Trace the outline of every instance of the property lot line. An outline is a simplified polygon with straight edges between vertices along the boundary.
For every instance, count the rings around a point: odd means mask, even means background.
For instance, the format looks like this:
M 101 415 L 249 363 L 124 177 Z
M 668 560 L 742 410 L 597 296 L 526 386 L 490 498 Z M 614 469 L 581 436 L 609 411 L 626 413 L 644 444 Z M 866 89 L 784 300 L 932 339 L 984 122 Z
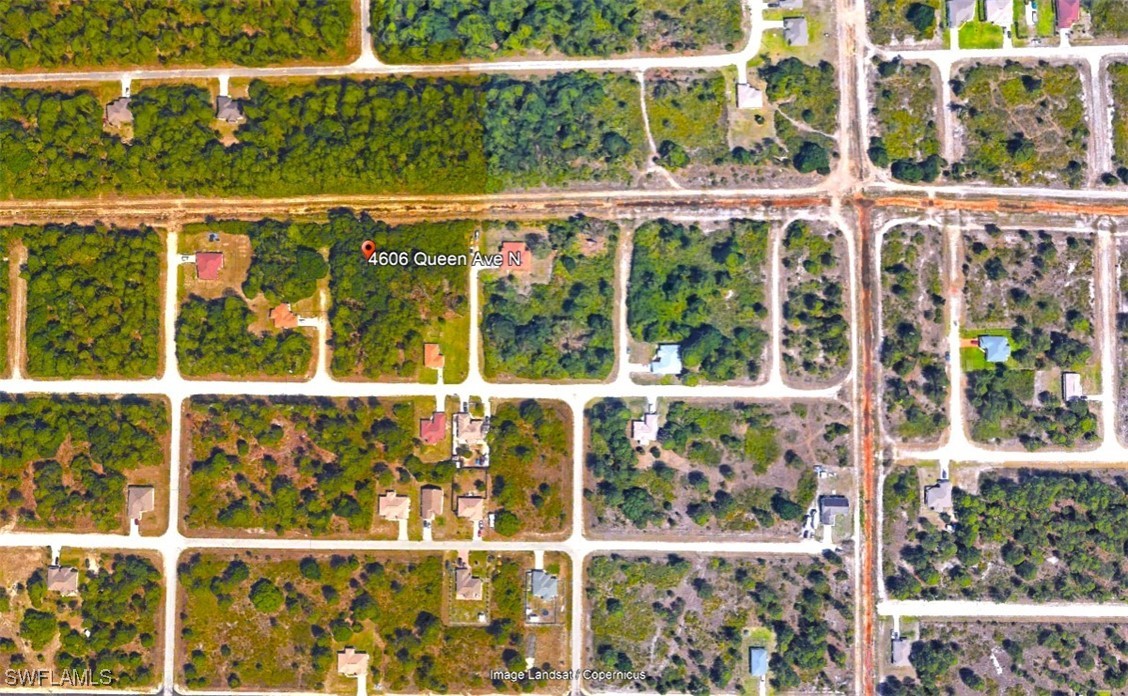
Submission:
M 1040 621 L 1075 618 L 1104 619 L 1128 619 L 1128 603 L 1101 604 L 1089 603 L 1061 603 L 1031 604 L 1002 603 L 983 601 L 948 600 L 892 600 L 879 603 L 877 612 L 882 616 L 994 619 L 1002 618 L 1025 619 Z

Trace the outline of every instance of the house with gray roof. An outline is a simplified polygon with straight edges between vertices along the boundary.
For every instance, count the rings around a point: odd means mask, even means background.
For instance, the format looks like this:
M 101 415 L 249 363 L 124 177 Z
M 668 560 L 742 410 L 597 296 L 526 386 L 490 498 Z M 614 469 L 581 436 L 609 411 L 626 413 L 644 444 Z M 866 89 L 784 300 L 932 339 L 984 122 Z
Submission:
M 927 507 L 934 512 L 949 512 L 953 509 L 952 494 L 952 485 L 950 480 L 944 479 L 940 479 L 936 484 L 925 489 L 925 502 Z
M 105 108 L 104 120 L 107 126 L 118 127 L 123 125 L 132 123 L 133 119 L 132 113 L 130 109 L 130 98 L 123 96 L 109 103 Z
M 844 495 L 824 495 L 819 498 L 820 520 L 823 525 L 833 525 L 839 516 L 848 514 L 849 510 L 849 501 Z
M 766 648 L 760 647 L 753 647 L 749 649 L 749 672 L 751 676 L 761 678 L 766 677 L 768 669 L 769 656 Z
M 542 600 L 551 601 L 557 597 L 558 593 L 558 580 L 557 576 L 552 575 L 541 569 L 530 570 L 529 587 L 532 595 Z
M 963 24 L 976 18 L 977 4 L 977 0 L 949 0 L 947 4 L 948 10 L 948 18 L 949 26 L 957 28 Z
M 800 47 L 809 45 L 809 29 L 806 17 L 797 17 L 785 18 L 783 21 L 783 29 L 784 37 L 789 46 Z
M 910 658 L 911 650 L 911 643 L 906 637 L 897 637 L 892 639 L 891 662 L 894 666 L 901 667 L 907 667 L 911 666 Z
M 216 106 L 217 119 L 230 124 L 238 124 L 242 123 L 246 120 L 239 102 L 227 96 L 222 95 L 217 97 Z

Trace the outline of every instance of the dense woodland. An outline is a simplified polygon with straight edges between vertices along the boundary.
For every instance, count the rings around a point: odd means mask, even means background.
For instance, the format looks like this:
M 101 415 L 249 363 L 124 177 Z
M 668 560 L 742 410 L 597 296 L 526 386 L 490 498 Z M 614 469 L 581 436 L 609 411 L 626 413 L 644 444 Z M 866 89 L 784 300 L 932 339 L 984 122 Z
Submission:
M 752 645 L 772 645 L 768 679 L 772 689 L 779 693 L 835 692 L 848 690 L 853 614 L 850 598 L 850 578 L 838 556 L 828 553 L 825 559 L 790 564 L 730 558 L 595 556 L 589 560 L 587 579 L 588 602 L 591 609 L 591 645 L 596 669 L 646 672 L 646 679 L 613 681 L 618 690 L 703 694 L 742 692 L 748 665 L 747 643 L 742 634 L 744 627 L 754 626 Z
M 423 223 L 393 227 L 362 214 L 358 217 L 350 212 L 334 212 L 324 232 L 330 243 L 330 293 L 333 300 L 330 312 L 332 358 L 330 368 L 335 376 L 399 380 L 417 379 L 422 368 L 424 342 L 439 342 L 446 357 L 444 381 L 452 383 L 463 380 L 468 370 L 469 270 L 467 266 L 377 266 L 363 263 L 358 251 L 363 240 L 372 240 L 380 251 L 420 251 L 430 254 L 467 254 L 473 223 L 464 221 Z
M 187 413 L 192 455 L 186 522 L 195 528 L 264 529 L 278 535 L 297 532 L 319 535 L 335 533 L 370 533 L 377 494 L 397 482 L 450 483 L 455 469 L 448 455 L 437 461 L 432 453 L 425 462 L 415 437 L 422 412 L 410 401 L 282 399 L 247 398 L 215 399 L 200 397 L 191 400 Z
M 609 375 L 614 363 L 614 333 L 612 323 L 616 253 L 618 246 L 619 226 L 613 223 L 580 215 L 566 220 L 546 223 L 544 233 L 528 232 L 523 237 L 535 259 L 551 259 L 551 272 L 545 283 L 535 278 L 530 288 L 528 279 L 498 274 L 484 280 L 484 305 L 482 326 L 485 376 L 491 377 L 501 374 L 527 379 L 603 379 Z
M 160 668 L 158 617 L 163 613 L 161 572 L 148 557 L 131 554 L 115 554 L 110 558 L 100 558 L 98 570 L 80 569 L 79 598 L 71 599 L 48 591 L 45 568 L 37 568 L 25 583 L 0 591 L 0 613 L 22 610 L 18 623 L 18 634 L 9 637 L 6 630 L 0 630 L 0 663 L 7 668 L 26 669 L 41 661 L 44 653 L 57 649 L 49 663 L 44 665 L 57 675 L 88 670 L 96 685 L 103 669 L 109 672 L 113 685 L 120 689 L 150 690 L 156 686 Z
M 10 375 L 9 358 L 9 351 L 10 331 L 9 319 L 11 295 L 11 282 L 10 278 L 11 266 L 10 261 L 4 260 L 0 262 L 0 375 L 5 376 Z M 10 258 L 10 249 L 8 235 L 8 231 L 0 227 L 0 260 Z
M 731 220 L 726 227 L 706 233 L 698 226 L 680 224 L 663 219 L 642 224 L 635 232 L 627 302 L 630 331 L 634 339 L 652 343 L 680 343 L 683 368 L 709 381 L 755 380 L 760 376 L 768 335 L 764 326 L 767 318 L 766 287 L 769 225 L 763 221 Z
M 900 547 L 890 547 L 900 561 L 886 580 L 890 594 L 897 598 L 963 598 L 999 601 L 1084 601 L 1097 602 L 1123 600 L 1126 594 L 1128 571 L 1124 550 L 1128 548 L 1128 484 L 1123 477 L 1101 478 L 1090 474 L 1023 471 L 1017 477 L 984 476 L 975 495 L 958 487 L 953 490 L 955 523 L 950 531 L 918 518 L 919 504 L 915 485 L 907 482 L 886 487 L 886 508 L 892 514 L 902 509 L 910 522 L 910 533 Z
M 8 229 L 7 236 L 20 239 L 29 251 L 22 274 L 27 283 L 27 318 L 26 323 L 27 369 L 29 376 L 69 378 L 83 376 L 139 378 L 157 376 L 160 348 L 162 240 L 152 228 L 128 229 L 70 224 L 39 227 L 21 226 Z
M 843 266 L 838 264 L 844 249 L 840 231 L 822 229 L 818 222 L 814 227 L 806 221 L 796 220 L 784 232 L 782 258 L 787 294 L 782 308 L 783 328 L 784 365 L 788 374 L 811 380 L 828 380 L 845 371 L 850 355 L 850 337 L 846 314 L 848 309 Z
M 707 49 L 732 50 L 743 35 L 741 5 L 733 0 L 582 0 L 578 2 L 511 0 L 502 3 L 479 0 L 376 0 L 372 6 L 373 38 L 377 54 L 388 63 L 424 63 L 449 62 L 467 58 L 482 59 L 527 54 L 565 54 L 571 56 L 604 56 L 632 52 L 689 52 Z
M 136 397 L 113 399 L 105 397 L 7 397 L 0 401 L 0 494 L 7 503 L 0 516 L 4 523 L 23 527 L 110 532 L 122 529 L 125 518 L 125 490 L 127 474 L 143 467 L 159 467 L 165 462 L 164 443 L 169 428 L 167 407 L 159 401 Z
M 175 0 L 65 0 L 50 3 L 39 0 L 0 0 L 0 68 L 20 70 L 35 68 L 88 68 L 99 66 L 215 65 L 233 63 L 252 67 L 282 62 L 344 60 L 348 39 L 355 26 L 351 0 L 198 0 L 186 3 Z
M 468 193 L 596 180 L 613 183 L 627 182 L 643 157 L 637 87 L 628 76 L 575 72 L 524 81 L 506 76 L 419 79 L 407 77 L 372 80 L 322 79 L 312 84 L 252 82 L 243 108 L 248 121 L 236 130 L 237 143 L 225 146 L 216 127 L 212 95 L 202 87 L 162 84 L 137 91 L 131 103 L 134 121 L 125 134 L 103 128 L 103 102 L 90 91 L 58 92 L 0 88 L 0 149 L 7 165 L 0 171 L 0 195 L 27 198 L 80 196 L 104 193 L 151 194 L 170 193 L 286 196 L 320 193 Z
M 208 300 L 192 295 L 181 308 L 176 325 L 176 343 L 178 368 L 185 376 L 202 377 L 261 375 L 276 377 L 301 377 L 308 371 L 312 358 L 312 340 L 298 331 L 252 333 L 249 328 L 257 318 L 243 299 L 233 295 Z

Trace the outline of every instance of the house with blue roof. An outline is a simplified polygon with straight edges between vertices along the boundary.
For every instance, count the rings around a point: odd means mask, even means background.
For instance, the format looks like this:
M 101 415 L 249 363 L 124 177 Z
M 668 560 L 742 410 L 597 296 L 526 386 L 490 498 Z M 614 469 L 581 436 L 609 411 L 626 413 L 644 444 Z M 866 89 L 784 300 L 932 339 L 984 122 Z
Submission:
M 985 352 L 987 362 L 992 363 L 1005 363 L 1009 358 L 1011 354 L 1011 348 L 1009 340 L 1006 336 L 993 336 L 983 335 L 978 338 L 978 347 Z
M 760 647 L 753 647 L 749 649 L 749 665 L 750 675 L 754 677 L 762 678 L 766 677 L 768 669 L 768 652 L 766 648 Z
M 680 375 L 683 369 L 682 363 L 680 357 L 680 344 L 659 344 L 654 358 L 650 365 L 650 373 L 660 375 Z

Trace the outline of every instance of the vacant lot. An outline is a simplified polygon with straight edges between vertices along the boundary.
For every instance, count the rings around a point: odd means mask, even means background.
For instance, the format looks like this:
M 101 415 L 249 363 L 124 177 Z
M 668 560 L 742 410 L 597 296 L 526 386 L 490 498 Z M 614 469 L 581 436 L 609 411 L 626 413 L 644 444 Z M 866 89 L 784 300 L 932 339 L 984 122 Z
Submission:
M 455 599 L 452 582 L 454 556 L 437 553 L 323 554 L 216 551 L 190 553 L 182 558 L 179 569 L 181 617 L 177 650 L 181 680 L 193 689 L 343 691 L 355 689 L 354 682 L 336 673 L 336 653 L 349 645 L 369 655 L 367 681 L 397 693 L 448 692 L 559 691 L 560 683 L 490 681 L 489 669 L 523 669 L 527 653 L 539 668 L 566 669 L 568 630 L 564 625 L 528 627 L 524 619 L 525 579 L 533 563 L 532 553 L 469 554 L 470 571 L 483 580 L 482 612 L 487 621 L 474 625 L 450 625 L 459 617 L 458 604 L 472 601 Z M 544 569 L 559 576 L 559 588 L 566 593 L 571 577 L 566 557 L 548 553 Z
M 922 507 L 923 487 L 935 484 L 937 471 L 899 467 L 886 479 L 884 505 L 888 539 L 885 573 L 889 594 L 896 598 L 951 599 L 981 599 L 1001 602 L 1120 601 L 1127 596 L 1128 563 L 1121 552 L 1128 536 L 1124 523 L 1128 517 L 1128 483 L 1121 472 L 1068 473 L 1039 470 L 981 473 L 955 471 L 952 510 L 941 515 Z M 955 519 L 956 524 L 946 530 L 944 521 Z
M 520 402 L 504 401 L 494 405 L 488 436 L 490 451 L 490 499 L 499 521 L 493 530 L 506 537 L 548 539 L 559 539 L 567 536 L 571 528 L 573 464 L 572 449 L 572 413 L 565 402 L 524 400 Z M 502 522 L 506 516 L 513 519 Z
M 142 66 L 235 64 L 257 66 L 275 63 L 345 61 L 355 20 L 350 0 L 307 2 L 269 0 L 252 3 L 228 3 L 209 1 L 187 4 L 148 0 L 119 3 L 84 0 L 44 3 L 33 0 L 9 0 L 2 5 L 5 30 L 0 38 L 0 66 L 6 69 L 56 68 L 89 69 L 98 66 Z
M 467 254 L 474 223 L 467 221 L 423 223 L 393 227 L 362 214 L 348 212 L 331 215 L 326 234 L 330 243 L 330 282 L 331 370 L 336 378 L 393 381 L 415 381 L 423 375 L 423 343 L 438 343 L 445 357 L 444 382 L 460 383 L 468 372 L 469 316 L 469 267 L 462 265 L 375 265 L 360 263 L 359 249 L 364 240 L 374 241 L 377 251 L 423 253 L 430 255 Z
M 914 225 L 899 225 L 887 231 L 882 241 L 882 339 L 880 357 L 884 369 L 882 397 L 887 428 L 899 438 L 908 441 L 936 442 L 948 424 L 947 405 L 949 381 L 945 362 L 946 340 L 943 237 L 939 229 Z
M 735 0 L 584 0 L 580 2 L 536 2 L 521 0 L 501 7 L 481 0 L 416 3 L 401 0 L 373 3 L 372 18 L 374 48 L 381 58 L 390 63 L 449 62 L 467 59 L 530 56 L 606 56 L 625 53 L 673 53 L 732 50 L 743 36 L 741 4 Z
M 710 166 L 726 163 L 731 153 L 728 141 L 728 111 L 730 98 L 724 75 L 718 72 L 697 71 L 693 72 L 653 71 L 647 74 L 646 87 L 647 112 L 650 127 L 659 155 L 658 163 L 673 172 L 687 169 L 679 175 L 690 180 L 699 180 Z
M 65 549 L 59 557 L 60 565 L 78 570 L 77 594 L 69 597 L 48 589 L 47 571 L 52 558 L 46 549 L 36 548 L 6 548 L 0 571 L 0 667 L 7 670 L 52 670 L 55 680 L 62 679 L 63 670 L 90 670 L 94 687 L 107 678 L 106 687 L 119 690 L 153 691 L 160 683 L 162 671 L 162 647 L 163 583 L 156 554 Z
M 160 307 L 163 243 L 153 228 L 128 229 L 73 225 L 17 226 L 0 233 L 10 240 L 19 240 L 28 252 L 22 273 L 27 287 L 26 347 L 27 372 L 31 377 L 48 378 L 99 377 L 106 378 L 137 378 L 157 376 L 159 368 Z
M 916 669 L 916 678 L 888 679 L 882 685 L 882 694 L 951 694 L 959 696 L 987 693 L 1025 694 L 1060 693 L 1110 694 L 1122 692 L 1128 683 L 1128 626 L 1103 623 L 1013 623 L 929 621 L 921 623 L 915 633 L 910 659 Z
M 662 219 L 642 224 L 635 232 L 627 301 L 629 326 L 633 340 L 649 343 L 679 343 L 685 382 L 755 382 L 761 379 L 767 343 L 767 285 L 770 226 L 766 221 L 730 220 L 725 227 L 686 225 Z
M 4 523 L 23 529 L 87 532 L 124 532 L 126 528 L 126 486 L 131 484 L 156 485 L 158 492 L 167 489 L 168 403 L 162 399 L 134 396 L 121 398 L 16 396 L 0 398 L 0 494 L 8 503 L 0 515 Z M 151 514 L 143 525 L 144 531 L 158 533 L 164 529 L 164 521 Z M 156 498 L 163 501 L 163 493 Z
M 1094 243 L 1091 235 L 1021 230 L 1003 230 L 990 225 L 984 230 L 971 230 L 964 233 L 964 332 L 969 341 L 984 334 L 1006 335 L 1013 353 L 1005 363 L 987 363 L 984 351 L 969 345 L 961 349 L 961 360 L 967 375 L 967 396 L 973 411 L 971 434 L 975 439 L 995 444 L 1020 444 L 1027 449 L 1095 444 L 1098 437 L 1097 420 L 1084 400 L 1062 402 L 1061 373 L 1079 372 L 1087 394 L 1099 390 L 1099 366 L 1094 355 L 1093 288 Z
M 1110 63 L 1108 69 L 1114 110 L 1113 129 L 1114 162 L 1118 167 L 1118 175 L 1128 184 L 1128 137 L 1128 63 Z
M 577 215 L 572 219 L 492 231 L 486 239 L 498 238 L 485 253 L 495 253 L 501 241 L 524 241 L 531 253 L 522 261 L 532 269 L 483 274 L 482 342 L 485 377 L 495 378 L 587 380 L 608 378 L 614 364 L 614 334 L 612 324 L 619 228 L 615 223 Z
M 643 419 L 643 402 L 611 399 L 593 403 L 587 410 L 589 442 L 585 458 L 587 472 L 585 496 L 590 509 L 589 525 L 592 530 L 612 537 L 660 534 L 677 537 L 734 537 L 784 540 L 796 538 L 817 489 L 814 467 L 819 464 L 833 471 L 849 465 L 848 412 L 836 403 L 779 405 L 701 401 L 660 402 L 658 409 L 659 430 L 655 442 L 641 445 L 631 436 L 632 420 Z
M 851 580 L 839 557 L 832 554 L 827 560 L 810 561 L 749 559 L 720 556 L 594 556 L 588 559 L 585 592 L 591 633 L 586 649 L 585 668 L 647 672 L 646 680 L 601 682 L 600 690 L 694 693 L 717 692 L 755 692 L 758 685 L 747 677 L 749 647 L 767 647 L 771 654 L 769 682 L 777 692 L 828 690 L 851 692 L 852 621 Z
M 868 10 L 868 25 L 870 36 L 875 43 L 883 45 L 901 45 L 907 43 L 933 42 L 937 36 L 937 29 L 943 16 L 940 0 L 875 0 L 867 4 Z
M 923 181 L 932 182 L 938 178 L 945 163 L 941 158 L 941 146 L 937 124 L 938 97 L 934 71 L 930 64 L 876 60 L 876 76 L 872 85 L 873 105 L 871 122 L 874 134 L 870 140 L 868 154 L 874 164 L 881 167 L 889 167 L 893 177 L 911 183 Z
M 849 309 L 849 292 L 846 263 L 847 247 L 841 232 L 827 223 L 819 221 L 794 221 L 784 231 L 782 255 L 784 299 L 783 306 L 783 365 L 786 380 L 804 385 L 831 384 L 845 376 L 850 362 L 850 340 L 847 316 Z
M 1117 357 L 1119 366 L 1118 381 L 1120 408 L 1126 408 L 1128 404 L 1128 241 L 1118 237 L 1117 241 L 1118 285 L 1118 291 L 1115 296 L 1117 303 Z M 1121 418 L 1118 423 L 1119 431 L 1118 435 L 1123 442 L 1128 442 L 1128 419 Z
M 1068 65 L 1055 66 L 1047 64 L 1026 65 L 1009 61 L 1005 65 L 977 64 L 961 69 L 953 81 L 954 101 L 957 105 L 965 152 L 963 160 L 952 169 L 956 179 L 981 180 L 1002 185 L 1036 185 L 1078 188 L 1084 184 L 1086 176 L 1086 150 L 1089 131 L 1085 121 L 1084 92 L 1077 66 Z

